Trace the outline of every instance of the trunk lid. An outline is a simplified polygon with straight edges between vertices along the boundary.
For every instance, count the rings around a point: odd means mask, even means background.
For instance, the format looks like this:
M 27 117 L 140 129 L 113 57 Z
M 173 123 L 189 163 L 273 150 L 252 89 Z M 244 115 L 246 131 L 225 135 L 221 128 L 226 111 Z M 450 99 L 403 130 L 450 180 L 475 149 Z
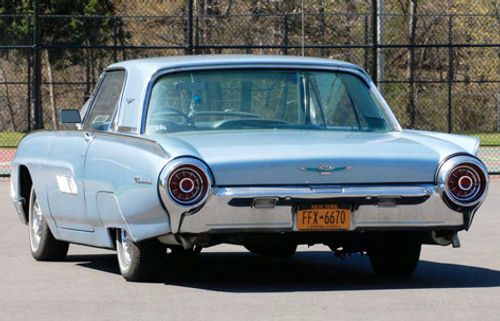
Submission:
M 180 133 L 173 135 L 155 137 L 172 157 L 193 156 L 204 160 L 213 172 L 215 185 L 222 186 L 253 185 L 274 185 L 396 183 L 429 183 L 434 182 L 435 173 L 441 160 L 447 156 L 461 150 L 459 146 L 441 139 L 416 133 L 402 132 L 379 133 L 362 132 L 308 131 L 278 130 L 259 131 L 231 131 Z

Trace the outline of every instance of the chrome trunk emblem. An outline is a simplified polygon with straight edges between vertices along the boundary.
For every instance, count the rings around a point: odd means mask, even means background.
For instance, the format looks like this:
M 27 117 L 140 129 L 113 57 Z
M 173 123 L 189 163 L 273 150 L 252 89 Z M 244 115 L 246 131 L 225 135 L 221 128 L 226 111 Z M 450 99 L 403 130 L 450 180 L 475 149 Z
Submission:
M 316 172 L 320 174 L 321 175 L 329 175 L 334 172 L 346 170 L 348 170 L 352 168 L 352 166 L 334 167 L 336 166 L 325 164 L 318 167 L 299 167 L 298 169 L 305 172 Z

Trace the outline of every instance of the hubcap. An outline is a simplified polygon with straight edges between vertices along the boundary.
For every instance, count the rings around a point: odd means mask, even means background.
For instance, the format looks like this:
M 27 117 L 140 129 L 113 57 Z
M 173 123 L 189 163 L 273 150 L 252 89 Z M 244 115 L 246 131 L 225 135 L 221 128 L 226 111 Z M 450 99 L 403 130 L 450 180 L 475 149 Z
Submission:
M 133 252 L 132 242 L 125 231 L 121 229 L 120 233 L 119 248 L 118 246 L 119 256 L 119 260 L 122 267 L 122 269 L 127 270 L 130 265 L 132 260 Z
M 39 248 L 42 235 L 42 223 L 43 221 L 41 209 L 37 199 L 35 195 L 33 195 L 34 199 L 32 205 L 30 213 L 30 224 L 29 228 L 30 232 L 30 243 L 32 251 L 37 251 L 38 247 Z

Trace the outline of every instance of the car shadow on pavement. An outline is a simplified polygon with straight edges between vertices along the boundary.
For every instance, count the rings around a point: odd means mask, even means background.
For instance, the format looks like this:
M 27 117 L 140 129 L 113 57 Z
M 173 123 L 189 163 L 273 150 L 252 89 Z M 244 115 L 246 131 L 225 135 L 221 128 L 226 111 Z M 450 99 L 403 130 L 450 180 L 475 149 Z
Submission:
M 416 271 L 411 278 L 387 278 L 378 276 L 372 271 L 368 257 L 356 254 L 345 258 L 336 258 L 331 252 L 323 251 L 319 252 L 310 251 L 306 252 L 298 252 L 291 259 L 269 258 L 247 253 L 232 253 L 212 252 L 202 253 L 197 258 L 167 259 L 167 267 L 158 282 L 170 285 L 215 291 L 232 292 L 278 292 L 356 290 L 441 288 L 500 287 L 500 271 L 479 267 L 424 261 L 420 261 Z M 116 256 L 112 254 L 103 254 L 99 255 L 69 255 L 67 261 L 75 262 L 79 266 L 119 274 Z

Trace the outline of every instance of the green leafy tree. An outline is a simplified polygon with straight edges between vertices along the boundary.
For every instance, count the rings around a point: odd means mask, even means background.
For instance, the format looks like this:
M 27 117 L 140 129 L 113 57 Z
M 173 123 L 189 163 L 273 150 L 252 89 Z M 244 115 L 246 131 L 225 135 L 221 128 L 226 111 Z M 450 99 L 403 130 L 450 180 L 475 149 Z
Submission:
M 42 53 L 43 76 L 49 84 L 48 89 L 50 118 L 52 119 L 52 127 L 57 128 L 56 92 L 53 85 L 56 72 L 60 75 L 74 72 L 75 66 L 83 66 L 84 72 L 79 72 L 80 80 L 86 82 L 85 96 L 88 96 L 97 79 L 99 71 L 113 58 L 115 52 L 101 49 L 67 49 L 57 48 L 57 45 L 96 45 L 122 43 L 125 36 L 122 30 L 122 23 L 120 18 L 115 16 L 115 9 L 111 0 L 41 0 L 39 4 L 40 8 L 39 30 L 41 46 L 56 46 L 56 48 L 46 48 Z M 0 14 L 16 14 L 25 13 L 27 16 L 4 16 L 0 21 L 0 43 L 13 44 L 31 44 L 33 31 L 33 1 L 19 0 L 0 0 Z M 16 61 L 26 58 L 24 52 L 8 50 L 3 52 L 4 57 L 9 54 L 8 61 Z

